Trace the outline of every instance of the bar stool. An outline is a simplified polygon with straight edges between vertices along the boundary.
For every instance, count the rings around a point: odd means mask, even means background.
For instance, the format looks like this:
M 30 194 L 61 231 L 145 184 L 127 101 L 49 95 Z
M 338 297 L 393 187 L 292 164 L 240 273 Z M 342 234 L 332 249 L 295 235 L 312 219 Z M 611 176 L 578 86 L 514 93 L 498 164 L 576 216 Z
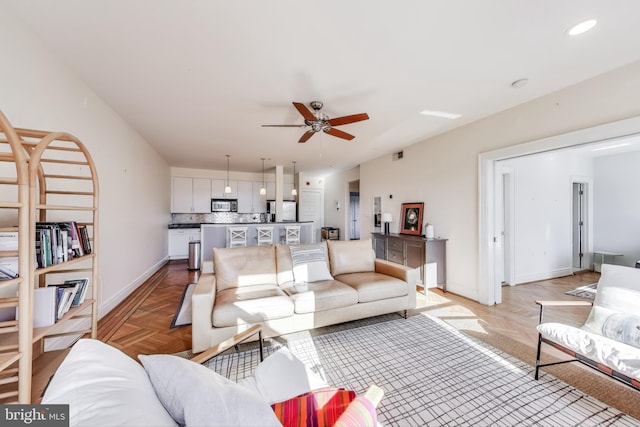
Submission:
M 273 227 L 265 227 L 259 226 L 256 227 L 257 233 L 257 243 L 260 247 L 260 245 L 268 245 L 273 243 Z
M 285 226 L 285 243 L 288 244 L 293 244 L 300 243 L 300 230 L 301 226 L 297 225 L 295 226 Z
M 228 247 L 242 247 L 247 246 L 247 227 L 229 227 L 229 243 Z

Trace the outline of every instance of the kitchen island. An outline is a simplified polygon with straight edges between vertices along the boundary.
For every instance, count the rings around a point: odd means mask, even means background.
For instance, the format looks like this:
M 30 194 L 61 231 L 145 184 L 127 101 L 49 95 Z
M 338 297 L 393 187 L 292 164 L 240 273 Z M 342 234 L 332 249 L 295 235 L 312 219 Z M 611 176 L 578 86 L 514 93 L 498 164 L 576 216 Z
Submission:
M 300 243 L 309 243 L 313 242 L 313 221 L 305 222 L 283 222 L 253 223 L 221 223 L 213 224 L 207 223 L 200 224 L 201 258 L 201 273 L 208 273 L 213 272 L 213 248 L 218 247 L 228 247 L 229 236 L 228 227 L 247 227 L 247 246 L 257 245 L 257 227 L 261 227 L 268 226 L 273 228 L 274 243 L 284 243 L 285 231 L 285 226 L 296 225 L 301 225 L 300 238 Z

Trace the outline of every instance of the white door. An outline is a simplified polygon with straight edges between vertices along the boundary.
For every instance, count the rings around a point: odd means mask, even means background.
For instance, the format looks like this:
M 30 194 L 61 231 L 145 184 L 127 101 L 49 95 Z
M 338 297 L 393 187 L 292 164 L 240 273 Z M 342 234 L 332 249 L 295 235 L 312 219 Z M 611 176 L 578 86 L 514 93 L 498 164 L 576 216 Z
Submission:
M 323 195 L 322 190 L 312 189 L 305 189 L 300 192 L 299 201 L 299 212 L 298 219 L 300 222 L 309 221 L 313 221 L 311 242 L 319 242 L 321 239 L 321 229 L 323 222 Z

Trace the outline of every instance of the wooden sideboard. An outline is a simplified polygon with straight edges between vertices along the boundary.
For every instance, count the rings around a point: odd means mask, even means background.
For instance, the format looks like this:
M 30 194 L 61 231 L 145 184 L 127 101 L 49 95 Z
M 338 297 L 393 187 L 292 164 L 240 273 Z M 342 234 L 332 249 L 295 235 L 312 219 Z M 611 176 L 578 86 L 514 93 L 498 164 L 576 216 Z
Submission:
M 446 243 L 447 239 L 428 239 L 423 237 L 410 235 L 396 234 L 372 233 L 372 244 L 377 258 L 388 260 L 394 262 L 413 268 L 419 268 L 421 284 L 424 288 L 426 293 L 427 288 L 436 284 L 430 283 L 428 275 L 430 264 L 434 263 L 437 271 L 437 285 L 441 287 L 446 293 Z

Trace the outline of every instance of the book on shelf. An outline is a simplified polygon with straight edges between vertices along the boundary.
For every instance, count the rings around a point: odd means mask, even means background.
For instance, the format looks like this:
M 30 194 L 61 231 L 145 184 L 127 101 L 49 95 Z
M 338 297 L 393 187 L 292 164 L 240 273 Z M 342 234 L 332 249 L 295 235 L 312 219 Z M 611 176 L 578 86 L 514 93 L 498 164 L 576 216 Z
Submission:
M 19 262 L 18 257 L 0 257 L 0 280 L 8 280 L 13 279 L 18 277 L 19 267 Z
M 49 288 L 55 289 L 57 294 L 56 303 L 56 319 L 59 320 L 66 314 L 73 305 L 76 296 L 81 286 L 80 283 L 67 283 L 63 284 L 54 284 L 46 286 Z
M 57 288 L 53 286 L 43 287 L 34 289 L 34 300 L 33 323 L 33 327 L 39 327 L 50 326 L 56 323 L 57 319 Z
M 77 290 L 73 300 L 70 307 L 76 307 L 80 305 L 84 302 L 87 290 L 88 278 L 81 278 L 77 279 L 71 279 L 65 280 L 64 285 L 73 285 L 77 286 Z
M 36 222 L 36 259 L 38 268 L 42 268 L 70 260 L 91 253 L 91 249 L 86 226 L 79 227 L 75 221 L 70 221 L 66 222 Z
M 18 231 L 0 231 L 0 251 L 18 251 Z

